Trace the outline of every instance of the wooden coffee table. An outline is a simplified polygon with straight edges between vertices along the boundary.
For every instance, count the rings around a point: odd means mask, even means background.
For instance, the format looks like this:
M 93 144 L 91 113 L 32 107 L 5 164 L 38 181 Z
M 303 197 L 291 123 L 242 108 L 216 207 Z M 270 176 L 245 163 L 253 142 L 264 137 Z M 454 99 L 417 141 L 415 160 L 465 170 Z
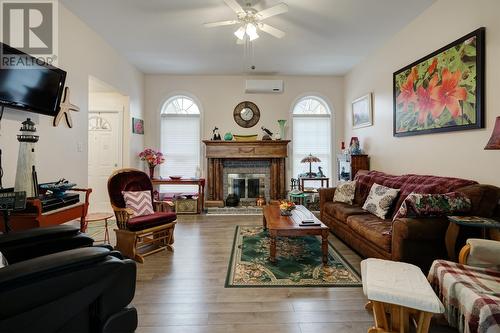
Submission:
M 293 236 L 308 236 L 313 235 L 322 237 L 322 258 L 323 264 L 327 264 L 328 260 L 328 242 L 329 228 L 313 215 L 311 214 L 316 222 L 321 224 L 318 226 L 301 226 L 290 217 L 286 216 L 281 216 L 280 212 L 279 205 L 275 204 L 264 206 L 263 211 L 263 227 L 268 230 L 270 237 L 270 261 L 274 263 L 276 262 L 276 238 L 279 236 L 295 237 Z M 310 213 L 304 206 L 297 206 L 297 208 Z

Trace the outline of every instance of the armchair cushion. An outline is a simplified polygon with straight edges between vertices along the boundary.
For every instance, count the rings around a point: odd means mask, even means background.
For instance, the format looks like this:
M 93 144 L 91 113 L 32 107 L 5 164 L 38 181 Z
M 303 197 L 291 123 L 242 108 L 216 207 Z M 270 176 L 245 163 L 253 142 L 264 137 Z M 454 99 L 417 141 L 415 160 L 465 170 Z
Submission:
M 152 202 L 151 191 L 124 191 L 122 192 L 125 202 L 127 208 L 131 209 L 133 213 L 133 217 L 138 217 L 143 216 L 150 215 L 154 213 Z
M 138 231 L 157 226 L 166 224 L 175 221 L 177 217 L 175 213 L 171 212 L 156 212 L 156 213 L 148 215 L 135 217 L 131 218 L 127 223 L 127 228 L 131 231 Z

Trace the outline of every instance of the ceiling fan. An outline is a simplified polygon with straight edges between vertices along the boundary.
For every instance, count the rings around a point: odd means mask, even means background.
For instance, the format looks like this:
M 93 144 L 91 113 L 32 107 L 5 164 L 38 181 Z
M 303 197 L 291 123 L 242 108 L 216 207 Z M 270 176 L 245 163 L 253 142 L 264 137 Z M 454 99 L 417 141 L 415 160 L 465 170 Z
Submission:
M 264 19 L 284 13 L 288 11 L 288 7 L 284 2 L 261 11 L 258 11 L 251 6 L 251 3 L 247 3 L 244 9 L 236 0 L 223 0 L 237 15 L 237 19 L 233 20 L 221 21 L 209 23 L 205 23 L 204 26 L 208 28 L 223 26 L 237 25 L 241 25 L 234 33 L 237 38 L 237 43 L 242 43 L 246 41 L 252 41 L 259 38 L 258 32 L 259 30 L 269 34 L 277 38 L 282 38 L 285 36 L 285 32 L 262 22 Z

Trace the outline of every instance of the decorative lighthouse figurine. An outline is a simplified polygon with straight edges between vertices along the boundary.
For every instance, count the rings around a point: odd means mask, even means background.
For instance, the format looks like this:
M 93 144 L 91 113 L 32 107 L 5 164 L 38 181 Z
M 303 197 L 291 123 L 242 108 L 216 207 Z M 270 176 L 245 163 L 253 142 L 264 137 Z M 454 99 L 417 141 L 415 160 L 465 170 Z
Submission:
M 35 125 L 29 117 L 26 121 L 22 122 L 21 134 L 17 136 L 19 142 L 20 142 L 16 174 L 15 185 L 15 191 L 25 191 L 27 197 L 32 197 L 36 195 L 35 182 L 33 174 L 35 163 L 35 145 L 39 138 L 39 136 L 35 135 L 36 131 Z

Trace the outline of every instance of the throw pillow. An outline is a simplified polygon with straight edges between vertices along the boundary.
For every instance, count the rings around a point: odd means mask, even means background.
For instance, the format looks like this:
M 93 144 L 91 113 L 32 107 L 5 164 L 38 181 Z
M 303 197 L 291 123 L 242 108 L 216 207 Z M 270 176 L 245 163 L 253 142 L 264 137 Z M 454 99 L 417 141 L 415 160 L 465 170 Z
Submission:
M 354 199 L 355 193 L 356 181 L 347 181 L 339 184 L 336 189 L 334 195 L 333 201 L 336 202 L 341 202 L 349 204 L 353 205 L 352 204 Z
M 368 196 L 362 208 L 367 211 L 373 214 L 382 219 L 385 219 L 393 203 L 397 197 L 400 190 L 391 188 L 381 185 L 374 183 L 371 188 Z
M 406 197 L 397 213 L 395 214 L 393 219 L 409 217 L 420 217 L 443 216 L 464 213 L 471 211 L 471 200 L 464 194 L 456 192 L 451 192 L 444 194 L 427 194 L 411 193 Z
M 133 212 L 133 217 L 148 215 L 154 214 L 152 203 L 151 192 L 149 191 L 124 191 L 122 192 L 124 199 L 127 208 L 130 208 Z

